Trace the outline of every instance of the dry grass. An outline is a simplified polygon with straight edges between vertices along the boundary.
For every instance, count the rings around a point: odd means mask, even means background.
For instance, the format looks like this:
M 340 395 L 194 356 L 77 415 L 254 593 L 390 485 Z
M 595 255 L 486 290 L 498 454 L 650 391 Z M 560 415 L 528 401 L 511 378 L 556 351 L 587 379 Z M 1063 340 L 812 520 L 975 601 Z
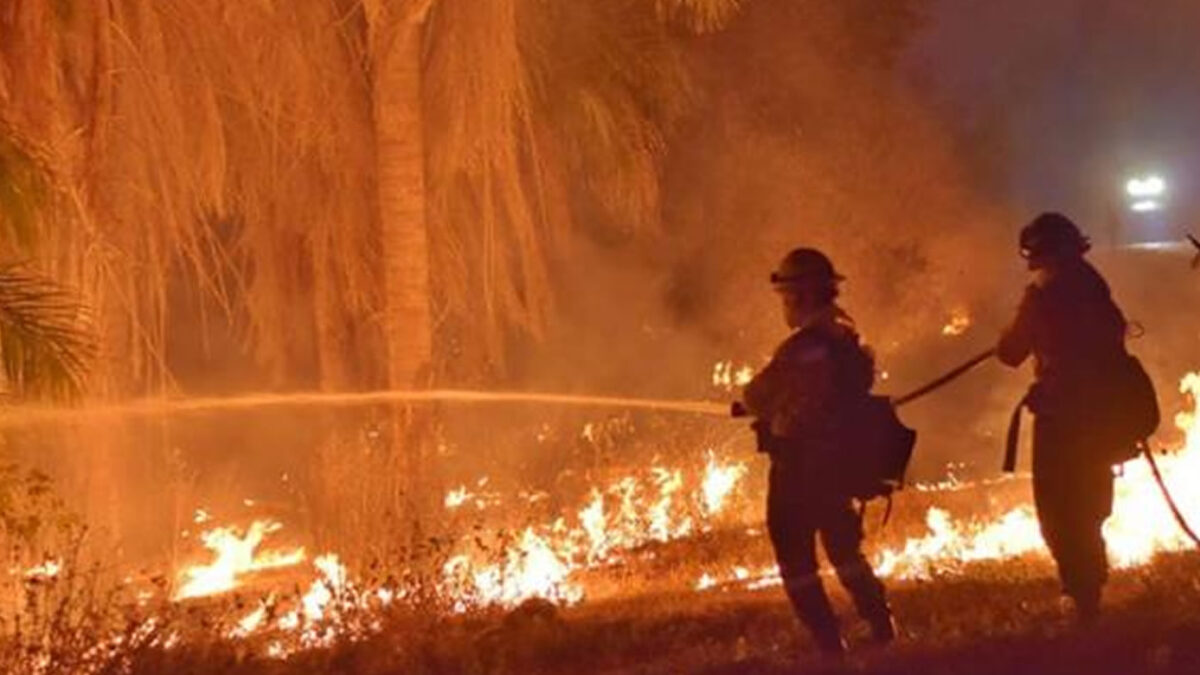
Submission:
M 401 609 L 384 614 L 382 631 L 365 639 L 301 653 L 283 662 L 258 656 L 249 644 L 194 634 L 192 638 L 167 651 L 142 638 L 110 654 L 109 671 L 201 673 L 429 673 L 452 672 L 477 673 L 676 673 L 827 672 L 916 673 L 1091 672 L 1095 673 L 1194 672 L 1200 661 L 1200 586 L 1195 582 L 1200 558 L 1191 553 L 1162 557 L 1146 568 L 1117 574 L 1108 590 L 1108 612 L 1094 628 L 1074 628 L 1060 602 L 1047 564 L 1017 562 L 976 566 L 966 576 L 894 587 L 892 596 L 906 636 L 888 651 L 866 648 L 864 628 L 852 625 L 850 639 L 858 648 L 844 665 L 818 660 L 778 591 L 653 595 L 562 610 L 536 600 L 507 613 L 489 611 L 449 619 Z M 849 614 L 844 597 L 837 596 L 840 611 Z M 196 632 L 206 626 L 191 616 Z

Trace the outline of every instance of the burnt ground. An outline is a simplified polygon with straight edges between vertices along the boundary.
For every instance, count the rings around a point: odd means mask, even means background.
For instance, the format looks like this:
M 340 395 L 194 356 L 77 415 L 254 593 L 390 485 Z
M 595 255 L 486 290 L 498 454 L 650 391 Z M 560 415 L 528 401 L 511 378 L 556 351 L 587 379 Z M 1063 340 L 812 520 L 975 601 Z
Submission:
M 335 673 L 696 673 L 706 675 L 753 673 L 1200 673 L 1200 553 L 1164 555 L 1145 567 L 1116 572 L 1106 592 L 1106 614 L 1087 629 L 1075 626 L 1061 601 L 1048 563 L 1037 559 L 975 565 L 952 577 L 892 585 L 892 599 L 905 636 L 888 650 L 867 647 L 864 627 L 848 620 L 846 624 L 854 655 L 841 665 L 821 661 L 795 623 L 779 588 L 754 591 L 734 589 L 638 596 L 616 601 L 587 603 L 565 611 L 534 603 L 507 614 L 429 621 L 393 616 L 380 634 L 366 641 L 298 655 L 286 663 L 255 659 L 231 649 L 177 650 L 169 655 L 146 653 L 132 659 L 138 672 Z M 843 617 L 853 615 L 840 591 L 834 596 Z

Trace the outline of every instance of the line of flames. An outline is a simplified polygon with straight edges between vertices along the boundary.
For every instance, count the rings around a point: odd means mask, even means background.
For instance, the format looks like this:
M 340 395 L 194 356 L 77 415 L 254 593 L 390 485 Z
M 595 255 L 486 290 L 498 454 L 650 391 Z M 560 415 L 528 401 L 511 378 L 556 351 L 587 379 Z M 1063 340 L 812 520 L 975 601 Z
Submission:
M 586 590 L 575 578 L 579 571 L 621 563 L 623 554 L 647 544 L 685 538 L 711 529 L 726 511 L 748 471 L 746 464 L 721 458 L 709 450 L 706 463 L 691 482 L 683 470 L 654 466 L 645 478 L 625 477 L 591 492 L 585 504 L 568 517 L 561 517 L 546 526 L 528 526 L 506 546 L 499 558 L 465 550 L 450 557 L 442 567 L 437 592 L 456 612 L 496 605 L 508 608 L 535 597 L 566 604 L 582 601 Z M 991 520 L 956 520 L 945 510 L 933 506 L 926 512 L 927 533 L 876 553 L 873 566 L 881 576 L 893 579 L 919 579 L 954 570 L 969 562 L 1045 553 L 1032 506 L 1022 504 Z M 267 631 L 291 633 L 292 640 L 271 642 L 269 652 L 282 658 L 296 649 L 326 645 L 338 638 L 360 636 L 378 628 L 373 622 L 339 622 L 348 601 L 354 610 L 386 606 L 409 595 L 409 589 L 393 588 L 367 591 L 357 588 L 336 555 L 326 554 L 313 558 L 314 580 L 293 608 L 275 617 L 271 595 L 235 624 L 228 636 L 240 639 Z M 1157 552 L 1185 549 L 1190 543 L 1174 524 L 1146 466 L 1136 460 L 1126 465 L 1117 484 L 1114 513 L 1104 527 L 1111 560 L 1119 568 L 1146 563 Z M 257 520 L 244 531 L 231 527 L 216 527 L 200 535 L 202 543 L 215 554 L 212 563 L 187 567 L 181 572 L 177 600 L 222 594 L 241 586 L 245 579 L 264 570 L 299 566 L 309 558 L 303 548 L 258 550 L 265 538 L 280 529 L 280 523 Z M 1200 474 L 1200 427 L 1195 410 L 1179 415 L 1176 422 L 1187 438 L 1180 451 L 1160 461 L 1168 483 L 1181 484 Z M 694 586 L 700 590 L 733 584 L 757 589 L 779 583 L 773 565 L 755 571 L 740 565 L 724 572 L 705 571 Z M 446 494 L 445 509 L 485 508 L 496 503 L 499 496 L 459 487 Z M 1200 514 L 1200 490 L 1185 490 L 1177 484 L 1174 491 L 1184 513 Z M 1184 377 L 1180 391 L 1200 400 L 1200 373 Z

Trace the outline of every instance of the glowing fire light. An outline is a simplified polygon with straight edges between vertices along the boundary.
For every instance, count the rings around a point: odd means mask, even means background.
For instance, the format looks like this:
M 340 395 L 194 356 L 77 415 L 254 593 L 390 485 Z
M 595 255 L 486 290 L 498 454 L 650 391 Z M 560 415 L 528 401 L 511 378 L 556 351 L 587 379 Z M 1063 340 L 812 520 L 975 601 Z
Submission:
M 714 364 L 711 381 L 713 386 L 727 391 L 731 391 L 736 388 L 744 386 L 752 380 L 754 373 L 754 368 L 748 365 L 737 366 L 731 361 L 721 361 Z
M 47 560 L 42 563 L 33 567 L 24 570 L 23 575 L 27 580 L 46 580 L 55 578 L 62 572 L 62 564 L 60 560 Z
M 660 492 L 660 498 L 650 506 L 650 535 L 652 539 L 662 542 L 685 536 L 691 532 L 692 524 L 690 518 L 674 524 L 671 514 L 671 509 L 674 496 L 682 487 L 683 482 L 680 470 L 673 471 L 660 467 L 654 467 L 652 471 Z
M 692 471 L 655 465 L 640 475 L 621 476 L 592 488 L 579 509 L 542 526 L 527 526 L 514 537 L 483 553 L 464 549 L 445 562 L 435 592 L 457 611 L 492 605 L 511 607 L 536 596 L 567 605 L 582 600 L 586 591 L 576 572 L 621 563 L 626 555 L 651 542 L 674 540 L 708 529 L 713 518 L 725 512 L 748 469 L 743 463 L 723 462 L 709 450 L 703 467 Z M 873 553 L 873 564 L 881 576 L 893 579 L 923 579 L 960 569 L 969 562 L 1046 554 L 1032 505 L 1018 504 L 993 519 L 958 519 L 941 507 L 926 511 L 926 533 Z M 408 596 L 404 588 L 384 589 L 368 594 L 357 591 L 336 555 L 322 555 L 313 561 L 316 578 L 303 596 L 277 619 L 271 620 L 274 595 L 261 603 L 229 629 L 231 638 L 282 630 L 289 637 L 273 637 L 266 651 L 281 659 L 299 648 L 328 644 L 339 638 L 354 639 L 375 629 L 379 620 L 352 622 L 346 610 L 368 610 Z M 1140 564 L 1159 551 L 1180 549 L 1188 545 L 1165 509 L 1148 472 L 1140 462 L 1130 462 L 1117 484 L 1115 512 L 1104 527 L 1112 561 L 1117 568 Z M 186 569 L 178 598 L 223 592 L 239 585 L 239 576 L 254 570 L 301 563 L 304 550 L 255 552 L 266 535 L 279 529 L 278 523 L 257 520 L 243 535 L 234 528 L 217 528 L 201 535 L 206 546 L 218 554 L 213 564 Z M 780 584 L 776 568 L 738 566 L 703 571 L 694 587 L 700 591 L 733 585 L 755 590 Z M 1182 451 L 1159 462 L 1169 483 L 1200 473 L 1200 428 L 1194 410 L 1179 416 L 1176 423 L 1188 434 Z M 1200 513 L 1200 492 L 1176 490 L 1181 508 L 1190 515 Z M 971 489 L 971 484 L 953 480 L 924 487 L 926 493 Z M 1195 400 L 1200 394 L 1200 374 L 1190 374 L 1180 387 Z M 472 499 L 464 486 L 447 494 L 448 509 Z
M 266 600 L 261 602 L 255 610 L 239 621 L 234 629 L 230 631 L 229 636 L 233 638 L 245 637 L 251 635 L 264 625 L 268 614 L 268 609 L 275 599 L 272 595 Z
M 880 576 L 897 579 L 926 579 L 937 573 L 954 571 L 966 563 L 983 560 L 1000 560 L 1026 555 L 1047 555 L 1032 504 L 1018 505 L 992 521 L 955 520 L 943 509 L 932 507 L 926 514 L 927 534 L 906 540 L 899 548 L 880 550 L 875 557 L 874 567 Z M 1103 527 L 1110 561 L 1116 568 L 1126 568 L 1146 563 L 1158 552 L 1188 549 L 1192 544 L 1175 522 L 1159 492 L 1148 466 L 1139 458 L 1125 464 L 1116 483 L 1114 510 Z M 1200 400 L 1200 372 L 1185 376 L 1179 389 L 1193 401 L 1193 409 L 1176 416 L 1176 425 L 1186 433 L 1186 441 L 1178 452 L 1158 460 L 1165 482 L 1176 485 L 1200 474 L 1200 426 L 1195 403 Z M 1172 492 L 1180 509 L 1194 521 L 1200 510 L 1200 491 L 1175 488 Z M 706 571 L 695 586 L 701 590 L 738 580 L 736 575 L 715 575 Z M 747 589 L 779 584 L 777 571 L 771 571 L 756 577 L 746 584 Z M 963 484 L 955 481 L 925 489 L 930 491 L 963 489 Z
M 942 335 L 952 337 L 962 335 L 970 328 L 972 321 L 968 313 L 964 310 L 957 310 L 952 313 L 950 318 L 942 328 Z
M 471 499 L 472 496 L 465 486 L 461 486 L 448 492 L 445 497 L 444 504 L 447 509 L 455 509 L 461 506 Z
M 176 600 L 223 593 L 236 588 L 240 577 L 253 572 L 296 565 L 305 560 L 305 550 L 301 548 L 284 551 L 268 551 L 256 554 L 256 550 L 266 535 L 278 531 L 283 526 L 275 521 L 255 520 L 243 536 L 236 527 L 219 527 L 202 533 L 201 539 L 205 547 L 216 553 L 216 560 L 207 565 L 199 565 L 186 568 L 181 575 L 183 583 L 175 595 Z
M 726 499 L 746 472 L 746 467 L 742 464 L 736 464 L 722 465 L 716 458 L 714 454 L 710 449 L 701 486 L 702 504 L 706 513 L 715 514 L 721 511 Z

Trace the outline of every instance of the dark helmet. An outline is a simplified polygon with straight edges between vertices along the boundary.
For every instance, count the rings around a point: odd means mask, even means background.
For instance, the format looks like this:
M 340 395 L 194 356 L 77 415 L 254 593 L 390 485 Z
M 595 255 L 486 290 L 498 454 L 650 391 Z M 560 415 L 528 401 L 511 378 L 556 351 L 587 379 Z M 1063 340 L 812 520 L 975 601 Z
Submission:
M 1091 248 L 1090 241 L 1070 219 L 1060 213 L 1048 212 L 1040 215 L 1021 230 L 1019 241 L 1021 255 L 1027 259 L 1046 257 L 1081 256 Z
M 818 250 L 810 248 L 797 248 L 788 253 L 779 264 L 778 269 L 771 274 L 770 281 L 777 286 L 789 286 L 807 283 L 812 283 L 834 285 L 845 278 L 836 272 L 830 259 Z

